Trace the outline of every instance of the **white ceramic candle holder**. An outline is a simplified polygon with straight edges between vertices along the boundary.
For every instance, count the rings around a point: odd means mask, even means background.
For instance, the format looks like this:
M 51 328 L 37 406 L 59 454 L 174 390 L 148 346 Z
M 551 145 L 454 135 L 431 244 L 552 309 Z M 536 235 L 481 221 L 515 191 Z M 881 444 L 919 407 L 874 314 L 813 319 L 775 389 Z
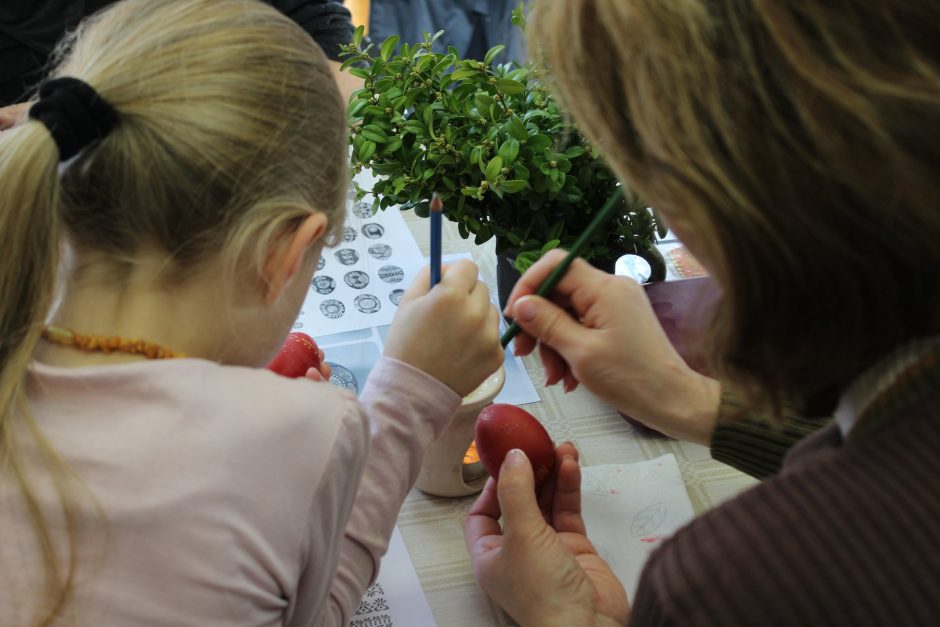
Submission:
M 488 476 L 480 462 L 465 465 L 464 458 L 474 439 L 476 417 L 483 408 L 490 404 L 501 390 L 505 382 L 505 369 L 501 368 L 489 377 L 476 389 L 465 397 L 455 417 L 436 442 L 427 449 L 416 485 L 421 491 L 435 496 L 448 497 L 460 497 L 474 494 L 482 490 Z

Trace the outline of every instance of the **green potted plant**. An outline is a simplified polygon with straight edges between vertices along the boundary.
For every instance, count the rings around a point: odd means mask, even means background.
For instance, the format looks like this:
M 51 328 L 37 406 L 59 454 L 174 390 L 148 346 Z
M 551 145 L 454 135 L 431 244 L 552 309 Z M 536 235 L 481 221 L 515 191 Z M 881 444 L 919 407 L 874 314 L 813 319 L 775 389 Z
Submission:
M 371 169 L 378 177 L 371 190 L 356 188 L 360 198 L 371 192 L 378 209 L 399 205 L 427 217 L 432 192 L 440 193 L 445 217 L 457 223 L 460 234 L 480 244 L 495 236 L 501 301 L 505 299 L 516 277 L 545 253 L 555 247 L 570 247 L 619 184 L 593 147 L 571 125 L 542 82 L 532 63 L 490 64 L 504 46 L 493 47 L 482 61 L 462 60 L 453 46 L 444 54 L 432 52 L 432 44 L 442 33 L 425 36 L 425 42 L 399 47 L 395 35 L 383 41 L 376 54 L 372 44 L 360 52 L 361 28 L 345 52 L 348 71 L 364 80 L 364 87 L 353 94 L 348 109 L 353 125 L 350 137 L 353 172 Z M 616 258 L 625 253 L 636 253 L 651 263 L 653 280 L 662 280 L 666 265 L 654 244 L 658 225 L 654 213 L 635 195 L 627 193 L 621 210 L 611 224 L 593 239 L 583 255 L 590 262 L 611 272 Z M 521 10 L 514 15 L 514 21 L 522 22 Z

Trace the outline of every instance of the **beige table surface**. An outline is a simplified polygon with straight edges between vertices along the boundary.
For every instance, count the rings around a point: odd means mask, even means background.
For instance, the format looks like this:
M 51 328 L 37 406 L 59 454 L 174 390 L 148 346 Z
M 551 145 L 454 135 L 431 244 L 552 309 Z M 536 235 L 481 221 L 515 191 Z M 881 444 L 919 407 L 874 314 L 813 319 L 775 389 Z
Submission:
M 581 387 L 568 395 L 558 386 L 547 388 L 541 385 L 545 375 L 540 362 L 535 356 L 524 358 L 526 369 L 542 401 L 524 406 L 542 422 L 555 442 L 573 441 L 580 451 L 582 464 L 586 466 L 640 461 L 671 453 L 676 456 L 694 511 L 699 514 L 756 483 L 753 479 L 723 464 L 713 461 L 706 447 L 645 434 L 625 422 L 614 409 Z M 473 577 L 463 540 L 462 523 L 475 497 L 456 499 L 432 497 L 413 489 L 402 509 L 398 524 L 439 627 L 483 627 L 513 624 L 487 600 Z M 495 251 L 493 239 L 480 247 L 460 238 L 455 224 L 444 220 L 443 254 L 470 252 L 480 267 L 483 280 L 495 286 Z M 408 211 L 403 214 L 423 253 L 429 254 L 428 222 Z

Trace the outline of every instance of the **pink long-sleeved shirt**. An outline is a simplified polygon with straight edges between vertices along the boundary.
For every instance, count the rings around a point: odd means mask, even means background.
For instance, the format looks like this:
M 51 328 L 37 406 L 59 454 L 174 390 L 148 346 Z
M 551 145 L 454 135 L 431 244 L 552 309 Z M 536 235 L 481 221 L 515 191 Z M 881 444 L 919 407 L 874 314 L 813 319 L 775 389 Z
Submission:
M 29 373 L 30 408 L 42 430 L 87 490 L 71 488 L 81 504 L 87 529 L 80 538 L 78 593 L 66 616 L 79 625 L 213 626 L 344 625 L 379 566 L 402 503 L 419 472 L 423 452 L 449 422 L 461 400 L 452 390 L 426 374 L 398 361 L 382 358 L 369 377 L 360 400 L 325 383 L 286 379 L 263 370 L 224 366 L 196 358 L 77 368 L 57 368 L 35 363 Z M 9 472 L 0 473 L 0 626 L 22 625 L 41 600 L 35 595 L 41 584 L 40 554 L 23 505 L 12 486 Z M 48 512 L 58 500 L 51 483 L 37 470 L 35 448 L 24 443 L 27 467 Z

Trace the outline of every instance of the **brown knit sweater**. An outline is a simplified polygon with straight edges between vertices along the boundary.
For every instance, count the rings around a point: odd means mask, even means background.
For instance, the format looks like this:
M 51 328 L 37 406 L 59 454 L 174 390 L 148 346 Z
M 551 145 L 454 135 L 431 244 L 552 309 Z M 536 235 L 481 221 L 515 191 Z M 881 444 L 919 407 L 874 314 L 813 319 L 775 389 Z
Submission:
M 906 375 L 861 417 L 845 442 L 836 425 L 828 426 L 792 448 L 779 474 L 692 522 L 652 556 L 642 577 L 633 605 L 630 626 L 666 625 L 731 627 L 855 625 L 928 626 L 940 623 L 940 355 L 935 353 Z

